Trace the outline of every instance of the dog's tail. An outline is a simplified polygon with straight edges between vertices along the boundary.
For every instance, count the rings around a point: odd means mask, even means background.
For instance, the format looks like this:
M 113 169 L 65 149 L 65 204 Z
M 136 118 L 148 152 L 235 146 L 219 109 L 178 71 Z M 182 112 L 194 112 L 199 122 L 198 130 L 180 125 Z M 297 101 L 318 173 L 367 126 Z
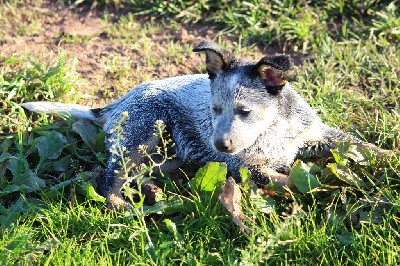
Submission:
M 96 121 L 98 117 L 98 109 L 92 109 L 88 107 L 83 106 L 74 104 L 67 104 L 56 102 L 27 102 L 21 104 L 24 108 L 30 111 L 38 113 L 56 114 L 61 115 L 69 116 L 76 119 L 87 119 L 91 120 Z

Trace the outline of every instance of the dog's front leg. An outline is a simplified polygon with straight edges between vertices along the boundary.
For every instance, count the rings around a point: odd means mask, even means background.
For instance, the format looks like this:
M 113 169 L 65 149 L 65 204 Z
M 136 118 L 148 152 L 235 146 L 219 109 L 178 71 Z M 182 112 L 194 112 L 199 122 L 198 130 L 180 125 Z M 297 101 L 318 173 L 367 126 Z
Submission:
M 145 157 L 142 150 L 139 149 L 140 145 L 146 147 L 146 151 L 150 154 L 153 152 L 159 141 L 159 137 L 155 135 L 146 136 L 142 134 L 143 139 L 138 142 L 133 142 L 131 138 L 124 138 L 120 140 L 119 146 L 124 148 L 121 153 L 111 146 L 106 171 L 102 178 L 98 180 L 98 189 L 101 194 L 107 198 L 107 204 L 110 209 L 123 209 L 130 210 L 130 205 L 125 200 L 123 196 L 122 190 L 128 176 L 135 173 L 135 171 L 140 171 L 140 166 L 142 163 L 146 163 Z M 129 151 L 128 153 L 124 154 L 124 150 Z M 147 131 L 151 133 L 151 129 Z M 147 173 L 139 173 L 143 175 Z M 113 137 L 112 135 L 109 139 Z
M 98 187 L 101 194 L 107 198 L 108 207 L 111 209 L 123 209 L 128 210 L 132 207 L 125 201 L 122 191 L 125 184 L 127 175 L 135 174 L 135 171 L 140 171 L 140 165 L 143 164 L 153 166 L 153 171 L 156 173 L 173 171 L 182 165 L 182 161 L 179 159 L 170 159 L 155 167 L 150 161 L 143 151 L 139 149 L 139 146 L 145 146 L 147 154 L 152 154 L 155 150 L 161 137 L 153 135 L 142 141 L 140 145 L 133 145 L 130 143 L 123 143 L 130 152 L 125 159 L 127 163 L 125 167 L 121 167 L 121 163 L 122 159 L 117 154 L 111 153 L 107 166 L 106 172 L 102 178 L 98 183 Z M 142 190 L 145 191 L 149 191 L 149 188 L 153 188 L 157 187 L 152 180 L 146 180 L 145 182 L 141 182 Z M 146 171 L 137 174 L 144 175 L 150 174 Z
M 121 161 L 119 157 L 114 154 L 110 156 L 105 173 L 101 180 L 99 180 L 98 185 L 99 192 L 106 197 L 107 201 L 107 205 L 109 209 L 120 209 L 129 210 L 131 207 L 125 200 L 123 196 L 122 189 L 126 182 L 125 176 L 130 173 L 125 173 L 123 169 L 121 169 L 120 163 Z M 130 161 L 126 169 L 133 169 L 141 163 L 141 157 L 138 151 L 134 155 L 129 156 Z

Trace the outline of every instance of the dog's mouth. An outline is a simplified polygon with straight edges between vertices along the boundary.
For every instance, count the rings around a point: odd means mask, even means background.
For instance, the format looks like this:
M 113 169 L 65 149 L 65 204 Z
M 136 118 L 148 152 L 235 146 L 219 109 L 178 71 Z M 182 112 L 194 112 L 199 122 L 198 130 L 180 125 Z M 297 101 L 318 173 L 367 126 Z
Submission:
M 228 154 L 235 154 L 236 153 L 235 150 L 225 149 L 220 149 L 216 148 L 217 151 Z

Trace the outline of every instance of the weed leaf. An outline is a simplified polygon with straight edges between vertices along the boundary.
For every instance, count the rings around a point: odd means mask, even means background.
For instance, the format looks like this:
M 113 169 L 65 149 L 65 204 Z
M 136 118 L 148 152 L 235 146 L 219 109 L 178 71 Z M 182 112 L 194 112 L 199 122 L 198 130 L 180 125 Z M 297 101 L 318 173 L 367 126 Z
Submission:
M 143 213 L 144 215 L 157 214 L 161 214 L 163 213 L 167 215 L 172 213 L 179 212 L 183 212 L 187 209 L 187 205 L 186 203 L 185 205 L 183 200 L 179 198 L 175 198 L 170 201 L 162 201 L 158 202 L 152 206 L 144 206 L 143 209 L 144 209 Z
M 332 163 L 331 163 L 327 165 L 327 169 L 329 169 L 334 176 L 340 180 L 350 185 L 356 186 L 359 187 L 364 187 L 366 186 L 365 182 L 347 167 L 338 164 Z
M 81 120 L 74 122 L 71 129 L 81 136 L 82 140 L 93 150 L 97 152 L 100 152 L 104 150 L 104 137 L 105 135 L 103 131 L 99 133 L 99 129 L 95 126 L 89 122 L 85 120 Z
M 8 228 L 19 218 L 21 213 L 29 210 L 27 203 L 24 197 L 20 196 L 18 200 L 13 204 L 9 207 L 7 209 L 2 206 L 0 206 L 0 228 Z
M 105 197 L 102 196 L 97 193 L 94 188 L 92 184 L 88 182 L 86 182 L 80 185 L 80 189 L 82 190 L 82 194 L 86 195 L 87 198 L 99 202 L 104 202 L 106 201 Z
M 348 162 L 348 159 L 342 154 L 337 150 L 331 150 L 331 152 L 336 163 L 342 166 L 346 166 Z
M 337 237 L 340 243 L 344 245 L 344 246 L 348 246 L 352 244 L 353 242 L 353 233 L 349 232 L 345 232 L 347 233 L 339 234 L 338 233 Z
M 16 157 L 9 155 L 11 154 L 5 153 L 0 156 L 0 179 L 1 181 L 4 176 L 5 172 L 8 167 L 8 163 L 7 163 L 10 158 L 14 158 Z
M 312 174 L 308 171 L 309 169 L 306 164 L 305 164 L 300 160 L 296 160 L 296 161 L 293 165 L 289 175 L 289 179 L 292 184 L 294 184 L 299 191 L 304 194 L 319 186 L 320 186 L 320 184 L 314 175 Z
M 323 167 L 322 167 L 317 164 L 312 162 L 308 162 L 305 166 L 308 172 L 314 175 L 316 175 L 316 174 L 321 172 L 323 169 Z
M 365 151 L 366 148 L 359 145 L 355 145 L 347 142 L 342 142 L 338 144 L 338 145 L 335 149 L 331 150 L 331 152 L 334 158 L 336 163 L 342 166 L 346 166 L 348 162 L 348 158 L 359 164 L 366 164 Z
M 276 203 L 274 199 L 269 195 L 262 190 L 255 188 L 256 189 L 251 189 L 249 198 L 254 205 L 258 211 L 268 214 L 274 213 L 275 209 Z
M 61 133 L 52 131 L 47 133 L 43 136 L 38 138 L 37 141 L 36 146 L 38 150 L 40 158 L 43 160 L 46 159 L 57 159 L 60 155 L 63 149 L 68 145 L 68 141 L 67 140 Z
M 63 157 L 56 161 L 52 164 L 51 170 L 58 172 L 65 172 L 70 168 L 73 163 L 71 156 L 72 155 L 68 155 L 68 156 Z
M 69 179 L 65 181 L 59 183 L 50 187 L 49 188 L 46 193 L 46 196 L 52 198 L 56 197 L 57 193 L 57 192 L 74 183 L 77 183 L 87 181 L 93 178 L 93 173 L 89 172 L 81 172 L 74 178 Z M 82 194 L 86 195 L 86 193 L 84 189 L 82 189 L 83 193 Z
M 175 223 L 169 219 L 164 219 L 163 221 L 165 224 L 168 230 L 172 233 L 173 233 L 174 237 L 176 241 L 181 241 L 182 239 L 182 237 L 178 231 Z
M 19 186 L 17 185 L 12 184 L 7 186 L 2 190 L 0 192 L 0 196 L 4 197 L 11 193 L 21 191 L 25 191 L 29 189 L 30 188 L 25 185 L 24 185 Z
M 251 179 L 251 174 L 248 168 L 243 167 L 239 167 L 239 173 L 241 178 L 241 182 L 246 182 L 246 181 Z
M 28 163 L 25 158 L 19 159 L 13 158 L 9 160 L 8 168 L 11 172 L 13 177 L 12 184 L 20 186 L 20 192 L 32 192 L 44 187 L 46 186 L 45 181 L 39 178 L 29 167 Z
M 193 188 L 197 191 L 211 192 L 215 190 L 220 188 L 223 182 L 226 178 L 227 172 L 227 167 L 225 163 L 217 162 L 209 162 L 203 167 L 199 169 L 194 178 L 190 181 Z

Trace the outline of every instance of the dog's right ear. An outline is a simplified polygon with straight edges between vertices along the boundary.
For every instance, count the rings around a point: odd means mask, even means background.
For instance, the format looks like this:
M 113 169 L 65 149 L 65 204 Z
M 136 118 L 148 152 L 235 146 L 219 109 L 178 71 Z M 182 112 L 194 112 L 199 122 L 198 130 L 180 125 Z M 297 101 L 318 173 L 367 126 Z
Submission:
M 221 71 L 227 68 L 230 64 L 234 58 L 233 54 L 212 42 L 207 40 L 204 40 L 193 49 L 194 52 L 206 52 L 206 66 L 210 79 L 212 79 Z
M 291 62 L 289 57 L 285 55 L 273 55 L 271 56 L 267 56 L 261 59 L 255 66 L 255 71 L 259 76 L 265 85 L 268 92 L 274 95 L 276 95 L 280 92 L 287 82 L 283 73 L 291 68 Z

